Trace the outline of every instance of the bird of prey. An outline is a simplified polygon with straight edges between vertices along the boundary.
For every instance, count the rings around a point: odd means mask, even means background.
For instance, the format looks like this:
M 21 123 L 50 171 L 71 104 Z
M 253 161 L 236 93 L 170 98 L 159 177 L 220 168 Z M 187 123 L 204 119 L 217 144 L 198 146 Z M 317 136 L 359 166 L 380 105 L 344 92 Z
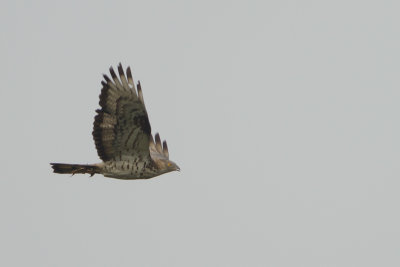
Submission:
M 112 67 L 110 67 L 111 80 L 107 75 L 103 75 L 102 88 L 99 102 L 101 109 L 96 110 L 97 114 L 94 120 L 94 125 L 92 133 L 98 154 L 103 162 L 89 165 L 77 164 L 50 163 L 55 173 L 68 174 L 83 174 L 88 173 L 91 177 L 95 174 L 101 174 L 107 177 L 121 179 L 148 179 L 166 173 L 173 171 L 179 171 L 180 169 L 174 162 L 169 160 L 169 155 L 166 140 L 162 144 L 159 134 L 155 134 L 155 142 L 151 133 L 151 128 L 144 102 L 140 81 L 138 82 L 136 88 L 133 80 L 130 67 L 127 68 L 125 73 L 121 64 L 118 65 L 119 78 Z

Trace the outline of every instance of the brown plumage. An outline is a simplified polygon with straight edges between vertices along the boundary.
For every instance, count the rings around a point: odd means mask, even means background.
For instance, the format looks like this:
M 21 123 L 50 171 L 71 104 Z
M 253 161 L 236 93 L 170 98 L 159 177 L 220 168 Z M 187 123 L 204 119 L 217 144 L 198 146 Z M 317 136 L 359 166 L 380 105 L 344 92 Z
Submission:
M 111 66 L 110 68 L 111 80 L 107 75 L 103 75 L 102 88 L 99 102 L 101 109 L 96 110 L 97 114 L 95 117 L 93 131 L 92 133 L 98 154 L 103 162 L 96 164 L 87 165 L 56 163 L 50 163 L 55 173 L 66 173 L 70 174 L 87 173 L 92 176 L 98 173 L 108 177 L 120 179 L 145 179 L 154 177 L 168 172 L 180 170 L 178 166 L 173 162 L 169 160 L 169 155 L 166 140 L 162 143 L 158 132 L 155 136 L 155 142 L 151 133 L 151 128 L 144 102 L 142 89 L 139 81 L 136 88 L 133 80 L 130 67 L 128 67 L 125 74 L 121 64 L 119 64 L 118 69 L 119 78 Z

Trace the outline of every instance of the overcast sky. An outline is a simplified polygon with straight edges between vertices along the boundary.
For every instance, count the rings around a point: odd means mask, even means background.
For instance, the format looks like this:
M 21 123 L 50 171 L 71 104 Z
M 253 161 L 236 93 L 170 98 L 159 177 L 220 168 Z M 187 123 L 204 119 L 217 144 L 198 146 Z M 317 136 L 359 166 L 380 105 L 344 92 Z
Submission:
M 179 266 L 400 266 L 399 193 L 400 179 L 400 79 L 400 5 L 398 1 L 294 1 L 5 1 L 0 3 L 1 148 L 0 211 L 0 266 Z M 53 174 L 48 162 L 99 163 L 91 133 L 94 115 L 98 105 L 102 75 L 119 63 L 132 67 L 134 78 L 140 80 L 153 131 L 168 141 L 171 159 L 181 167 L 181 172 L 170 173 L 148 180 L 129 181 L 112 179 L 100 176 Z

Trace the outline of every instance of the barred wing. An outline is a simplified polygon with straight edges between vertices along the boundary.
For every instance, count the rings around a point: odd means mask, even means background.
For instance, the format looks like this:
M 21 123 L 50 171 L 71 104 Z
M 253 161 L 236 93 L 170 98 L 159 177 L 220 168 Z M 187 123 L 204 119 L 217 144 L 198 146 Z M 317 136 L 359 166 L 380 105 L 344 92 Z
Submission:
M 110 71 L 112 81 L 106 74 L 104 77 L 105 81 L 101 81 L 103 86 L 100 96 L 100 103 L 101 109 L 96 110 L 97 114 L 94 121 L 93 136 L 98 154 L 103 161 L 139 158 L 143 160 L 150 157 L 149 147 L 149 143 L 151 139 L 151 128 L 144 102 L 140 82 L 137 85 L 137 92 L 129 66 L 126 71 L 126 77 L 121 64 L 118 67 L 119 79 L 111 66 Z

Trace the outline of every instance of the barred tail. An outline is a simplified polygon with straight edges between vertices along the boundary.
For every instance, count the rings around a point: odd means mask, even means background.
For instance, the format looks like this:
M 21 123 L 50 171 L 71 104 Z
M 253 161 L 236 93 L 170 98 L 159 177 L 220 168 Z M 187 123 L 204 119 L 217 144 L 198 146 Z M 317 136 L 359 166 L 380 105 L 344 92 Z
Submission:
M 78 174 L 83 174 L 87 173 L 91 176 L 92 176 L 97 173 L 100 173 L 101 170 L 98 166 L 94 165 L 86 165 L 74 164 L 54 163 L 50 163 L 53 169 L 54 173 L 65 174 L 73 174 L 71 175 Z

